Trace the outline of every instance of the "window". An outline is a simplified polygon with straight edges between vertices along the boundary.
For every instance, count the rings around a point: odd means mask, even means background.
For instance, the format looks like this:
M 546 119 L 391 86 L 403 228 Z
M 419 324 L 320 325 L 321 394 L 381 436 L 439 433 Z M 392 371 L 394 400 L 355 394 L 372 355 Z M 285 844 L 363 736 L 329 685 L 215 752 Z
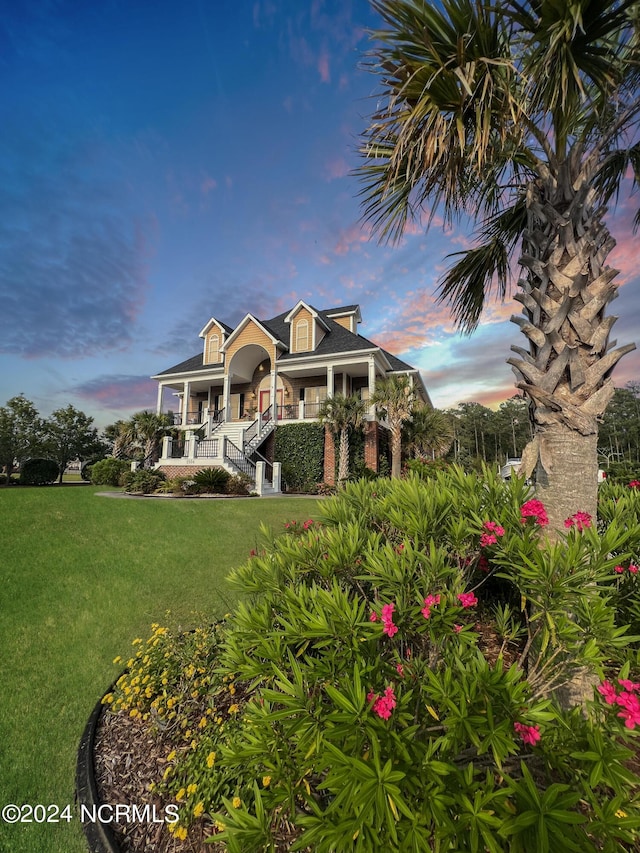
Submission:
M 208 344 L 208 355 L 207 357 L 208 363 L 219 363 L 219 336 L 216 334 L 214 334 L 209 337 Z
M 308 322 L 305 318 L 297 321 L 296 326 L 296 339 L 295 348 L 297 352 L 309 350 L 309 333 Z

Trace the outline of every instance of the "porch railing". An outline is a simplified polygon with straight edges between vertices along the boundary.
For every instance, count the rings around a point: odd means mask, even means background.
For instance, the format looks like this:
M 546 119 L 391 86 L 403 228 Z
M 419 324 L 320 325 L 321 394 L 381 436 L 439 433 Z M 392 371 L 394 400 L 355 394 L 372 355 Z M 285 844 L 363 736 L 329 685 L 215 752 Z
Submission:
M 174 438 L 171 442 L 171 447 L 170 458 L 174 459 L 183 457 L 185 452 L 185 441 L 179 441 Z
M 237 446 L 227 437 L 225 437 L 223 448 L 223 458 L 237 469 L 254 480 L 256 468 L 255 463 L 251 462 Z
M 202 440 L 196 444 L 195 456 L 199 458 L 212 458 L 218 456 L 219 444 L 219 438 L 211 438 Z

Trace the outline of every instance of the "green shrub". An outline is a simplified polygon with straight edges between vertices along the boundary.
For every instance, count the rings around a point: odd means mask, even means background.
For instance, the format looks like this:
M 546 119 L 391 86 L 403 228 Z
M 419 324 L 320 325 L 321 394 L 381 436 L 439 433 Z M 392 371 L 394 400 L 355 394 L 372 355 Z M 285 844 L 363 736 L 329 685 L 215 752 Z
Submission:
M 115 487 L 123 485 L 123 478 L 125 474 L 130 473 L 131 465 L 129 461 L 113 458 L 108 458 L 95 462 L 91 467 L 90 475 L 92 484 L 97 485 L 107 485 Z
M 226 470 L 221 468 L 212 467 L 203 469 L 195 473 L 192 478 L 199 492 L 206 493 L 224 493 L 231 476 Z
M 21 468 L 19 481 L 21 485 L 45 485 L 53 483 L 58 479 L 60 471 L 58 463 L 53 460 L 44 458 L 34 458 L 26 461 L 22 464 Z
M 569 519 L 564 541 L 550 546 L 539 537 L 545 510 L 518 477 L 504 484 L 497 474 L 467 475 L 455 466 L 424 482 L 412 474 L 405 480 L 347 483 L 337 496 L 320 504 L 321 523 L 289 524 L 290 535 L 273 538 L 229 579 L 246 597 L 227 622 L 216 655 L 215 676 L 202 697 L 203 729 L 176 727 L 176 756 L 163 783 L 164 796 L 181 803 L 180 833 L 205 809 L 217 822 L 230 853 L 287 849 L 330 853 L 458 850 L 521 853 L 532 850 L 615 851 L 640 841 L 639 779 L 629 762 L 640 719 L 639 684 L 630 681 L 630 642 L 612 603 L 617 571 L 640 541 L 635 491 L 621 498 L 602 492 L 604 523 L 599 529 L 586 515 Z M 586 667 L 603 679 L 613 662 L 616 681 L 606 681 L 585 705 L 566 712 L 558 704 L 553 691 Z M 164 656 L 140 674 L 139 685 L 149 675 L 163 696 L 192 695 L 184 670 L 164 677 Z M 127 702 L 154 701 L 141 693 Z M 190 675 L 199 682 L 198 664 Z M 627 568 L 628 584 L 637 578 Z
M 129 493 L 146 494 L 152 493 L 158 489 L 162 482 L 166 480 L 165 475 L 159 471 L 152 471 L 145 469 L 140 469 L 134 472 L 130 471 L 123 476 L 122 481 L 125 491 Z
M 249 477 L 243 474 L 241 474 L 234 476 L 230 476 L 226 484 L 226 494 L 233 495 L 241 496 L 248 495 L 253 487 L 253 480 Z
M 282 478 L 288 489 L 293 491 L 306 490 L 313 484 L 318 483 L 322 480 L 324 463 L 324 425 L 317 423 L 297 423 L 295 424 L 280 424 L 275 432 L 274 461 L 282 462 Z

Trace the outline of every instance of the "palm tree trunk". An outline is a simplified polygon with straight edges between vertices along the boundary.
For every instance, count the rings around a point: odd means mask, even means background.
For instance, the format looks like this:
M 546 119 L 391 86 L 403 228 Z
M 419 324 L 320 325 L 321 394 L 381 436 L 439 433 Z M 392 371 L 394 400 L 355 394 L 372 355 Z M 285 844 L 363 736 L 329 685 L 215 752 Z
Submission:
M 522 291 L 515 296 L 523 305 L 523 317 L 511 317 L 528 339 L 530 349 L 511 347 L 521 357 L 508 359 L 521 379 L 518 385 L 530 399 L 535 435 L 523 452 L 523 472 L 528 476 L 536 468 L 539 494 L 549 514 L 551 536 L 564 529 L 564 519 L 581 510 L 595 517 L 597 509 L 597 424 L 615 390 L 610 375 L 621 356 L 635 348 L 634 343 L 614 350 L 615 341 L 609 343 L 609 333 L 617 318 L 605 315 L 606 306 L 617 296 L 616 271 L 606 265 L 606 259 L 615 244 L 602 220 L 605 210 L 596 206 L 595 192 L 590 188 L 589 164 L 579 165 L 580 151 L 573 151 L 556 175 L 549 173 L 528 188 L 528 228 L 524 235 L 521 263 L 528 273 L 518 281 Z
M 391 451 L 392 457 L 391 478 L 400 478 L 401 474 L 401 442 L 402 436 L 400 427 L 391 430 Z
M 343 427 L 340 432 L 338 480 L 340 482 L 347 479 L 349 471 L 349 454 L 348 427 Z

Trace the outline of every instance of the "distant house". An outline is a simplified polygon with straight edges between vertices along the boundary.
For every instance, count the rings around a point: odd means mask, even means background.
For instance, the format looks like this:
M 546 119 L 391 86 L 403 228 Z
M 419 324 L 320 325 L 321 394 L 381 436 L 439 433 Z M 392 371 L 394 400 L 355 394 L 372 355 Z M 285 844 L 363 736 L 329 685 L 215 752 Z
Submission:
M 265 321 L 248 313 L 235 328 L 212 316 L 199 333 L 204 342 L 200 353 L 152 377 L 158 384 L 158 413 L 162 413 L 169 388 L 175 396 L 174 423 L 182 433 L 180 441 L 166 437 L 159 466 L 164 472 L 184 475 L 207 466 L 219 466 L 259 479 L 262 494 L 269 489 L 273 448 L 272 434 L 280 425 L 317 420 L 322 401 L 336 393 L 359 395 L 365 402 L 371 398 L 377 379 L 396 374 L 410 375 L 418 399 L 430 405 L 429 395 L 417 370 L 358 333 L 361 316 L 358 304 L 321 311 L 301 300 L 291 310 Z M 380 430 L 385 428 L 370 406 L 365 427 L 365 465 L 377 471 Z M 325 482 L 334 482 L 334 452 L 332 436 L 325 436 Z

